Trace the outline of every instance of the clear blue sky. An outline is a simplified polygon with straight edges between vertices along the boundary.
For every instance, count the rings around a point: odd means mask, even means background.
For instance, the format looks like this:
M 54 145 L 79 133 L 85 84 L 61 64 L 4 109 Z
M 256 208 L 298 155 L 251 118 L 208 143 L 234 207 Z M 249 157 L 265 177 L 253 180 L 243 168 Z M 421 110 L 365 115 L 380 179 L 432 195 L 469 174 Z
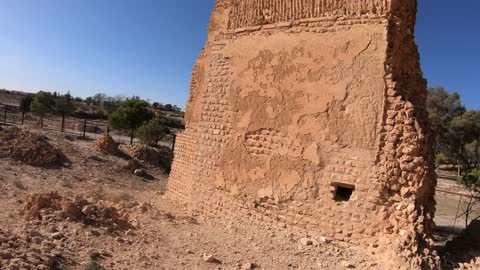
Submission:
M 215 0 L 0 0 L 0 16 L 2 23 L 0 30 L 0 88 L 15 89 L 27 91 L 47 90 L 64 92 L 69 89 L 75 95 L 86 97 L 100 91 L 111 95 L 137 95 L 155 101 L 176 104 L 183 108 L 187 98 L 191 70 L 205 41 L 209 17 Z M 430 86 L 443 86 L 452 91 L 458 91 L 469 108 L 480 108 L 479 82 L 480 72 L 480 23 L 477 19 L 480 1 L 468 0 L 453 1 L 449 0 L 419 0 L 419 9 L 416 38 L 420 48 L 423 69 Z

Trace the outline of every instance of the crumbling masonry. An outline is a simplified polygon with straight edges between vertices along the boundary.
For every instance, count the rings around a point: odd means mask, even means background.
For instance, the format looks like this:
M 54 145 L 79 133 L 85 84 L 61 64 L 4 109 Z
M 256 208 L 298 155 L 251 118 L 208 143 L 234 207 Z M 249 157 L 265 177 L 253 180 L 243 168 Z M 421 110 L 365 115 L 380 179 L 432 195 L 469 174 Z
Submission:
M 300 228 L 316 234 L 360 245 L 382 258 L 386 269 L 409 269 L 434 267 L 438 263 L 430 251 L 432 241 L 428 238 L 433 226 L 435 180 L 432 161 L 431 139 L 426 107 L 426 82 L 423 78 L 413 34 L 416 16 L 416 0 L 218 0 L 209 25 L 208 41 L 193 71 L 190 96 L 186 112 L 187 130 L 178 136 L 174 162 L 168 188 L 169 197 L 205 213 L 227 216 L 241 215 L 272 226 Z

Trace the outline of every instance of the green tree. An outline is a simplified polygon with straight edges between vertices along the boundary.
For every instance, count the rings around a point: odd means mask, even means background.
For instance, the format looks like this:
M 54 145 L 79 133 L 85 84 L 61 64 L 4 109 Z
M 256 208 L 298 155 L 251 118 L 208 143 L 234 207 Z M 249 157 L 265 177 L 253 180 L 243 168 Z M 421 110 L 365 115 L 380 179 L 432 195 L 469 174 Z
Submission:
M 23 113 L 28 112 L 30 111 L 30 107 L 34 98 L 34 95 L 30 94 L 26 94 L 21 100 L 20 105 L 21 110 Z
M 103 107 L 104 111 L 108 114 L 112 113 L 117 110 L 120 105 L 124 99 L 124 98 L 120 96 L 112 97 L 106 96 L 103 102 Z
M 173 105 L 169 104 L 165 104 L 164 107 L 165 110 L 168 111 L 173 111 Z
M 158 119 L 153 119 L 145 123 L 137 129 L 136 133 L 139 138 L 140 138 L 141 142 L 147 145 L 152 146 L 158 146 L 158 141 L 160 140 L 166 135 L 170 133 L 170 131 L 168 127 L 164 125 L 161 120 L 157 118 Z
M 466 174 L 460 179 L 460 183 L 470 191 L 476 193 L 480 193 L 480 170 L 475 169 Z
M 181 108 L 176 105 L 173 105 L 173 111 L 177 112 L 181 112 L 182 111 Z
M 442 153 L 440 153 L 435 156 L 435 166 L 437 169 L 438 171 L 440 168 L 440 166 L 446 164 L 448 162 L 448 158 Z
M 133 144 L 133 139 L 135 130 L 147 121 L 151 120 L 154 116 L 154 113 L 150 110 L 148 102 L 137 97 L 133 97 L 128 99 L 121 103 L 118 109 L 109 116 L 109 123 L 112 128 L 124 130 L 130 132 L 130 144 Z
M 73 113 L 75 110 L 75 103 L 73 98 L 69 92 L 67 94 L 63 95 L 58 95 L 56 99 L 55 98 L 55 103 L 54 112 L 61 115 L 67 115 Z
M 37 113 L 41 115 L 43 115 L 47 113 L 53 112 L 54 107 L 55 105 L 55 101 L 51 93 L 41 91 L 36 94 L 35 95 L 31 103 L 30 107 L 31 111 Z
M 466 110 L 461 101 L 460 96 L 458 93 L 451 94 L 442 87 L 430 88 L 428 92 L 427 107 L 432 124 L 432 126 L 435 136 L 435 154 L 444 153 L 447 157 L 450 156 L 447 148 L 450 142 L 451 137 L 449 136 L 451 123 L 454 118 L 462 115 Z
M 92 97 L 88 97 L 85 99 L 85 103 L 88 105 L 92 105 L 94 102 L 93 98 Z
M 462 162 L 465 171 L 470 171 L 473 162 L 477 168 L 478 166 L 478 157 L 479 153 L 478 142 L 480 139 L 480 111 L 471 110 L 464 113 L 463 115 L 455 117 L 451 122 L 448 136 L 448 140 L 450 151 L 457 159 Z
M 475 169 L 480 169 L 480 140 L 478 139 L 473 142 L 466 145 L 466 149 L 467 153 L 472 161 L 472 163 Z

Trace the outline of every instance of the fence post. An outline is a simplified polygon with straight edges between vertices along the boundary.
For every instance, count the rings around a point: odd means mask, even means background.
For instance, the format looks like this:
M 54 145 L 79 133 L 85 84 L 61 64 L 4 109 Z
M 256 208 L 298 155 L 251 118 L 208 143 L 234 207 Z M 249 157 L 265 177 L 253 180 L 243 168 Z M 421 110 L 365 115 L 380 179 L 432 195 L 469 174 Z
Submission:
M 61 128 L 61 132 L 64 132 L 65 130 L 65 113 L 62 113 L 62 119 Z
M 8 106 L 7 105 L 3 105 L 5 106 L 4 109 L 4 122 L 6 125 L 7 121 L 7 116 Z
M 173 139 L 172 147 L 172 151 L 173 153 L 175 149 L 176 139 L 176 134 L 174 134 Z
M 42 113 L 40 117 L 41 117 L 40 120 L 40 128 L 43 129 L 44 114 Z
M 24 125 L 25 113 L 26 112 L 22 110 L 22 114 L 21 125 Z
M 86 131 L 87 123 L 87 119 L 84 119 L 83 132 L 83 139 L 87 138 L 86 137 Z

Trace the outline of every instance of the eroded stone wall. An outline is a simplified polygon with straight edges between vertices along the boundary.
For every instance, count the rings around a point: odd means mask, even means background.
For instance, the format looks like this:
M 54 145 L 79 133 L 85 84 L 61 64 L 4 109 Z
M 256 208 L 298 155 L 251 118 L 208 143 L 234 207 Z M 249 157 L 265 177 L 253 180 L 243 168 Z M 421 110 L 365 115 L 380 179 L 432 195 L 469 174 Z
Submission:
M 392 255 L 384 266 L 411 268 L 436 265 L 430 253 L 429 233 L 433 225 L 434 201 L 434 183 L 429 125 L 425 108 L 426 84 L 423 79 L 413 38 L 417 1 L 381 0 L 218 0 L 209 27 L 208 41 L 192 73 L 191 93 L 186 112 L 187 130 L 178 136 L 174 162 L 168 188 L 169 197 L 203 212 L 217 215 L 250 217 L 257 222 L 270 223 L 274 226 L 301 228 L 313 233 L 366 246 L 374 254 Z M 349 199 L 337 201 L 335 195 L 340 186 L 354 189 Z

